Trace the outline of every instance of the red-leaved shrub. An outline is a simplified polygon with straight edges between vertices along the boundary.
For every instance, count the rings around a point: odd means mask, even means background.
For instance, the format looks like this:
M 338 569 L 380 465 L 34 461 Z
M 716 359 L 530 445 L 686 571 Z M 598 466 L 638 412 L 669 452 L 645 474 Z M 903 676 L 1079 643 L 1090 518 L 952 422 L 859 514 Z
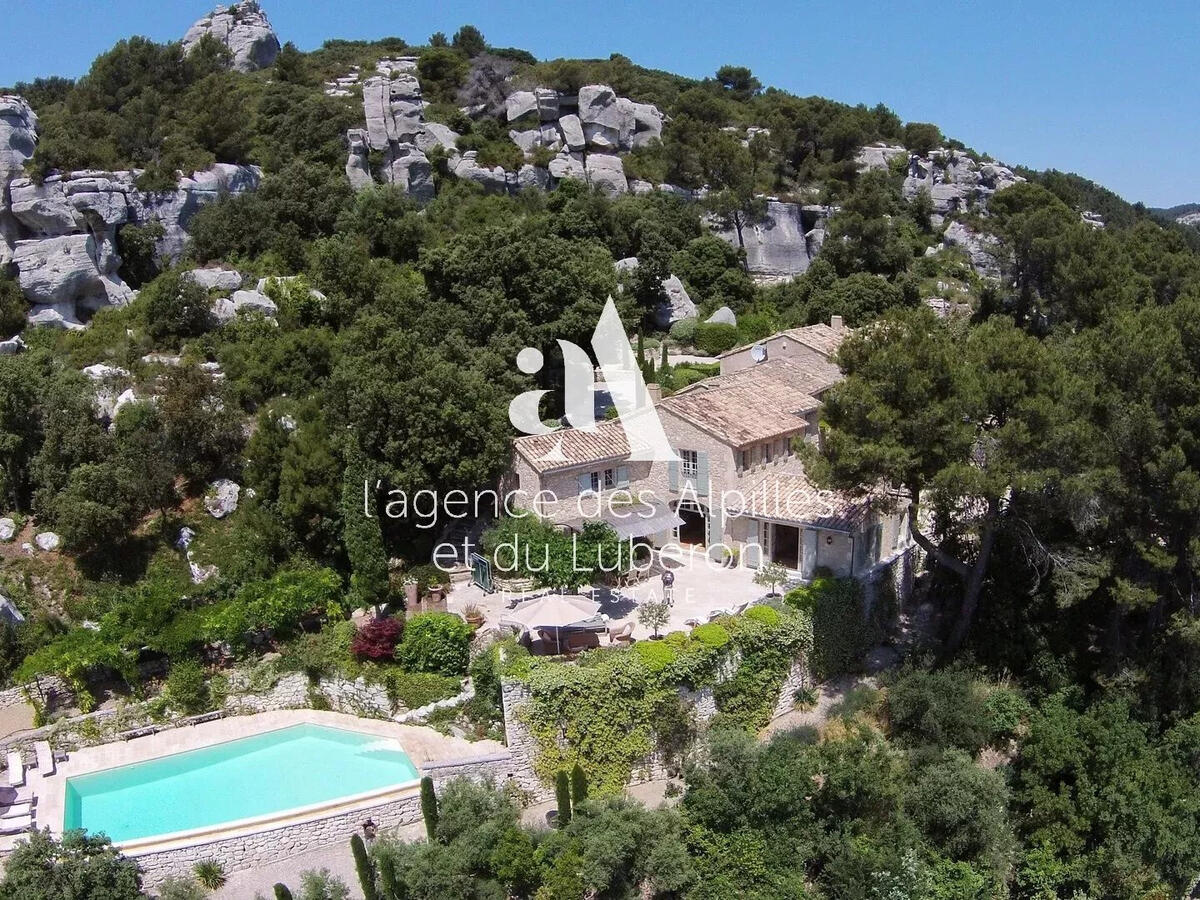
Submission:
M 396 645 L 400 642 L 404 629 L 404 621 L 396 618 L 386 618 L 382 619 L 374 619 L 360 627 L 355 634 L 351 646 L 352 653 L 359 659 L 382 660 L 392 661 Z

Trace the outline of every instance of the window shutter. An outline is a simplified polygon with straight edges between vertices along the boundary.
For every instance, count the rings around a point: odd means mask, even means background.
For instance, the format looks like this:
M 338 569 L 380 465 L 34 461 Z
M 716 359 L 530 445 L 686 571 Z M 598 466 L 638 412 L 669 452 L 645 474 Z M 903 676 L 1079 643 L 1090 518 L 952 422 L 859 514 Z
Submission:
M 629 470 L 627 466 L 618 466 L 616 472 L 617 488 L 624 488 L 629 486 Z
M 680 464 L 678 460 L 670 460 L 668 463 L 669 489 L 674 492 L 679 492 L 679 466 Z
M 697 494 L 701 496 L 706 496 L 709 492 L 709 463 L 707 451 L 697 451 L 697 472 L 695 489 Z
M 581 473 L 578 477 L 579 494 L 583 495 L 592 491 L 591 473 Z
M 743 560 L 749 568 L 758 568 L 761 564 L 761 522 L 757 519 L 748 519 L 748 541 L 744 549 Z

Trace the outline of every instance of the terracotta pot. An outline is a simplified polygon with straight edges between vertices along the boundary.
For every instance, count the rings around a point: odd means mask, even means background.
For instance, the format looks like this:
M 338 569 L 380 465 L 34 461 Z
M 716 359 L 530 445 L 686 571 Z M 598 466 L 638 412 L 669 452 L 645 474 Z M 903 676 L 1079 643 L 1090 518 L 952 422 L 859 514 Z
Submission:
M 404 590 L 406 605 L 410 608 L 416 607 L 419 597 L 419 585 L 414 582 L 404 584 Z
M 428 595 L 431 603 L 439 603 L 443 600 L 445 593 L 444 586 L 439 585 L 429 587 Z

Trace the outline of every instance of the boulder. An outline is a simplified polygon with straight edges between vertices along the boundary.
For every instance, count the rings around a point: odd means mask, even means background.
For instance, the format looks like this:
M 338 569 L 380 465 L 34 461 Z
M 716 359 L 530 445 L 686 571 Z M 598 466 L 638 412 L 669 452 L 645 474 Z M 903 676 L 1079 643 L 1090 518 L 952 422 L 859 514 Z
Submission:
M 611 196 L 627 193 L 629 189 L 622 162 L 620 157 L 614 154 L 590 153 L 586 156 L 585 165 L 586 176 L 589 183 L 600 188 L 603 192 Z
M 531 154 L 536 147 L 540 146 L 541 140 L 541 128 L 518 132 L 514 130 L 509 131 L 509 138 L 521 149 L 524 154 Z
M 39 549 L 49 552 L 57 550 L 61 545 L 61 539 L 59 535 L 53 532 L 47 531 L 35 535 L 34 542 Z
M 457 141 L 460 135 L 444 124 L 432 122 L 426 122 L 416 140 L 416 145 L 423 153 L 427 153 L 434 148 L 440 146 L 452 154 L 457 153 Z
M 570 114 L 559 118 L 558 125 L 562 134 L 564 143 L 570 151 L 581 151 L 587 146 L 582 124 L 578 115 Z
M 82 330 L 85 326 L 74 317 L 73 304 L 69 304 L 70 308 L 66 313 L 57 305 L 40 305 L 32 307 L 28 315 L 28 322 L 31 327 L 46 327 L 64 330 Z
M 579 180 L 585 180 L 586 177 L 582 153 L 569 153 L 561 150 L 558 155 L 548 163 L 548 169 L 550 176 L 555 179 L 573 178 Z
M 0 342 L 0 357 L 15 355 L 25 349 L 26 345 L 20 334 L 8 339 Z
M 580 89 L 578 96 L 578 113 L 588 145 L 601 150 L 615 150 L 629 147 L 634 129 L 634 103 L 624 98 L 618 98 L 612 88 L 606 85 L 586 85 Z
M 707 323 L 715 323 L 732 325 L 736 326 L 737 322 L 736 315 L 730 307 L 726 306 L 722 306 L 704 321 Z
M 135 403 L 140 402 L 133 389 L 131 388 L 122 392 L 115 400 L 112 405 L 111 410 L 108 414 L 109 420 L 114 420 L 121 410 L 127 406 Z
M 90 234 L 70 234 L 38 240 L 17 241 L 12 260 L 18 270 L 18 281 L 27 299 L 34 305 L 52 305 L 68 319 L 76 318 L 80 309 L 93 311 L 107 305 L 123 306 L 132 299 L 133 293 L 116 274 L 120 261 L 109 241 L 98 240 Z
M 538 98 L 533 91 L 517 91 L 506 97 L 506 115 L 507 121 L 511 122 L 525 115 L 539 110 Z
M 472 150 L 466 152 L 454 167 L 453 174 L 458 178 L 475 182 L 483 187 L 488 193 L 506 193 L 508 189 L 508 181 L 507 174 L 503 168 L 499 166 L 491 168 L 480 166 L 477 161 L 477 151 Z
M 207 510 L 212 517 L 219 519 L 226 517 L 237 509 L 241 489 L 238 484 L 228 479 L 219 479 L 213 483 L 206 494 L 204 502 Z
M 36 115 L 25 99 L 18 95 L 0 95 L 0 195 L 11 176 L 21 173 L 25 162 L 32 157 L 36 145 L 38 120 Z
M 875 169 L 889 170 L 892 159 L 908 156 L 909 151 L 904 147 L 879 142 L 862 147 L 853 159 L 860 173 Z
M 694 318 L 696 314 L 696 307 L 679 278 L 672 274 L 663 280 L 662 285 L 666 297 L 658 306 L 655 311 L 656 324 L 662 329 L 666 329 L 676 322 L 688 318 Z
M 239 289 L 242 283 L 242 276 L 237 270 L 222 268 L 198 268 L 184 273 L 184 277 L 198 285 L 206 290 L 214 290 L 231 291 Z
M 250 310 L 257 311 L 268 317 L 274 317 L 278 311 L 277 305 L 266 294 L 259 290 L 237 290 L 230 299 L 235 311 Z
M 206 34 L 231 50 L 233 69 L 242 72 L 250 72 L 269 67 L 273 64 L 280 50 L 280 43 L 265 15 L 256 2 L 242 2 L 227 7 L 219 5 L 207 16 L 195 22 L 188 30 L 182 40 L 184 52 L 190 53 Z
M 400 74 L 394 78 L 372 77 L 363 84 L 363 105 L 367 128 L 368 143 L 371 149 L 386 150 L 390 142 L 413 143 L 424 128 L 423 113 L 424 106 L 418 80 L 412 74 Z
M 211 310 L 213 317 L 218 324 L 222 325 L 234 319 L 237 314 L 237 308 L 229 298 L 222 297 L 214 299 L 211 306 Z
M 616 261 L 614 267 L 618 273 L 624 273 L 636 270 L 640 263 L 636 257 L 627 257 Z
M 631 106 L 634 126 L 631 141 L 632 147 L 640 147 L 645 146 L 656 140 L 661 140 L 664 117 L 655 105 L 632 102 Z
M 539 117 L 542 122 L 552 122 L 559 118 L 560 104 L 560 92 L 550 88 L 540 87 L 534 90 Z
M 367 132 L 363 129 L 349 129 L 347 133 L 348 153 L 345 171 L 352 188 L 357 191 L 370 186 L 373 182 L 369 162 L 369 150 Z
M 0 542 L 7 542 L 13 540 L 17 532 L 15 520 L 9 517 L 0 518 Z
M 82 369 L 83 374 L 89 378 L 92 382 L 99 382 L 111 379 L 124 378 L 130 377 L 130 372 L 126 369 L 119 367 L 101 363 L 88 366 Z
M 82 230 L 85 224 L 84 216 L 68 199 L 64 189 L 61 177 L 52 176 L 40 185 L 28 178 L 14 178 L 9 185 L 11 213 L 24 228 L 38 235 L 62 235 Z
M 548 191 L 550 179 L 548 169 L 525 163 L 519 170 L 517 176 L 517 185 L 520 190 L 531 188 Z
M 178 355 L 155 353 L 151 353 L 145 355 L 140 358 L 141 362 L 147 365 L 158 365 L 172 367 L 176 367 L 182 364 L 182 357 Z
M 396 143 L 390 145 L 386 160 L 386 174 L 387 180 L 418 200 L 424 202 L 433 199 L 434 193 L 433 170 L 428 158 L 414 143 Z

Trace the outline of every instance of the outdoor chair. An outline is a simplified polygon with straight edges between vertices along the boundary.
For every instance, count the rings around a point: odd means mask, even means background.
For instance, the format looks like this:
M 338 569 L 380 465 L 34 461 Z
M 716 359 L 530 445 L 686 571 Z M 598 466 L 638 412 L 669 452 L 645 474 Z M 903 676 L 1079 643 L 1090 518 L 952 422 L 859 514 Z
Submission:
M 629 644 L 633 642 L 633 634 L 634 624 L 630 621 L 621 626 L 613 626 L 608 629 L 609 644 Z
M 18 751 L 12 750 L 7 753 L 8 781 L 10 787 L 22 787 L 25 783 L 25 769 L 22 754 Z
M 38 771 L 44 776 L 54 775 L 56 768 L 53 753 L 49 743 L 45 741 L 38 741 L 34 743 L 34 748 Z
M 564 642 L 564 649 L 568 655 L 575 655 L 585 650 L 599 647 L 600 643 L 598 635 L 592 631 L 577 631 L 567 635 Z

